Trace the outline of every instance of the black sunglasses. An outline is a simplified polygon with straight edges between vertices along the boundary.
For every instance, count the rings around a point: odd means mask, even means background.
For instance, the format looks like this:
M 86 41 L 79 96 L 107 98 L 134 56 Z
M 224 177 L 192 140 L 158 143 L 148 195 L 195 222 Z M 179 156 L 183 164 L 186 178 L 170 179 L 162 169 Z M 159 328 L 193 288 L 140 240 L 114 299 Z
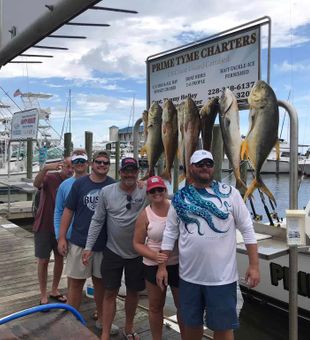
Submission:
M 94 160 L 94 164 L 95 163 L 98 165 L 110 165 L 110 161 L 106 161 Z
M 202 161 L 197 163 L 193 163 L 194 166 L 198 168 L 203 168 L 205 166 L 208 168 L 213 168 L 214 164 L 214 162 L 210 160 L 205 160 L 207 161 Z
M 81 158 L 76 158 L 78 159 L 72 160 L 72 164 L 76 165 L 77 164 L 85 164 L 87 161 L 85 159 Z
M 129 210 L 130 210 L 132 205 L 131 206 L 132 196 L 128 195 L 127 195 L 127 199 L 128 203 L 126 205 L 126 209 Z
M 153 194 L 157 193 L 155 192 L 162 193 L 166 190 L 165 189 L 161 187 L 158 187 L 154 188 L 148 191 L 148 193 Z

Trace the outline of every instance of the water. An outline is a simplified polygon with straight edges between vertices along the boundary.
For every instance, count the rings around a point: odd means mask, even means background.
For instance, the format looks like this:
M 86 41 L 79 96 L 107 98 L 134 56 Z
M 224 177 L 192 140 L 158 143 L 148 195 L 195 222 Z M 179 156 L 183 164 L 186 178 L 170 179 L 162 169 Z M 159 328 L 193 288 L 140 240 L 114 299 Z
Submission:
M 269 189 L 273 194 L 276 200 L 277 204 L 275 211 L 277 212 L 278 216 L 284 218 L 285 216 L 285 210 L 289 208 L 289 174 L 283 174 L 276 176 L 273 174 L 262 174 L 262 178 L 264 182 Z M 302 209 L 306 206 L 310 199 L 310 177 L 304 177 L 300 182 L 298 193 L 298 209 Z M 259 194 L 257 190 L 254 193 L 254 201 L 253 201 L 256 213 L 263 216 L 263 221 L 267 221 L 268 219 L 266 215 L 262 201 Z M 222 174 L 222 182 L 234 185 L 235 181 L 234 177 L 226 172 Z M 271 206 L 267 197 L 265 195 L 265 201 L 268 208 L 271 212 L 273 210 Z M 247 183 L 250 183 L 252 176 L 249 172 Z M 248 209 L 252 212 L 249 202 L 247 202 Z

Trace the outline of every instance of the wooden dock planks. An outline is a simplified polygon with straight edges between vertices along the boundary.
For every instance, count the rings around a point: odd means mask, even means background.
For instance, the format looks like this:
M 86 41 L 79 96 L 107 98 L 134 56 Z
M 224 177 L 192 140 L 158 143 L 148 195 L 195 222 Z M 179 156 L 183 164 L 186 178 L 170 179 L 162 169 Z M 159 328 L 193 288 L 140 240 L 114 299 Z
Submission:
M 21 310 L 38 305 L 39 301 L 39 290 L 37 278 L 37 269 L 36 260 L 34 256 L 34 246 L 32 233 L 23 229 L 0 217 L 0 318 Z M 0 326 L 0 340 L 19 339 L 49 339 L 53 340 L 64 339 L 73 339 L 78 340 L 97 338 L 88 334 L 93 334 L 100 337 L 101 331 L 95 327 L 95 321 L 90 317 L 95 309 L 95 304 L 93 299 L 83 296 L 82 304 L 80 310 L 87 324 L 87 328 L 83 328 L 77 333 L 74 331 L 81 326 L 69 313 L 65 313 L 61 311 L 52 311 L 48 313 L 37 313 L 31 316 L 16 320 Z M 141 340 L 152 339 L 149 326 L 147 309 L 138 307 L 135 319 L 136 330 L 139 334 Z M 114 321 L 120 328 L 124 327 L 125 316 L 124 311 L 124 300 L 119 298 L 117 301 L 117 309 L 116 316 Z M 163 340 L 171 340 L 180 339 L 179 333 L 169 327 L 164 326 Z M 66 293 L 66 278 L 64 275 L 61 280 L 60 287 L 62 292 Z M 49 266 L 49 274 L 48 287 L 51 287 L 52 267 L 54 266 Z M 111 336 L 112 340 L 124 339 L 120 331 L 119 335 Z M 146 300 L 144 297 L 144 306 Z M 62 315 L 66 315 L 65 319 Z M 61 334 L 57 334 L 61 330 Z M 70 334 L 71 330 L 73 335 Z

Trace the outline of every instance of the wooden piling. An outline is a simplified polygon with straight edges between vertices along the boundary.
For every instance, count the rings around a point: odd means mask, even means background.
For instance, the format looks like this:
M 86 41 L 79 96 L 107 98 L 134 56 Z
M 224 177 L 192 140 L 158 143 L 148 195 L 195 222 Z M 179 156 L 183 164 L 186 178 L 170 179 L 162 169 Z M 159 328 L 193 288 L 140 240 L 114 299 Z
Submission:
M 71 155 L 72 149 L 72 134 L 70 133 L 65 133 L 64 136 L 64 157 L 69 157 Z
M 93 145 L 93 133 L 89 131 L 85 131 L 85 148 L 89 162 L 92 161 Z M 90 172 L 89 166 L 88 168 L 88 172 Z

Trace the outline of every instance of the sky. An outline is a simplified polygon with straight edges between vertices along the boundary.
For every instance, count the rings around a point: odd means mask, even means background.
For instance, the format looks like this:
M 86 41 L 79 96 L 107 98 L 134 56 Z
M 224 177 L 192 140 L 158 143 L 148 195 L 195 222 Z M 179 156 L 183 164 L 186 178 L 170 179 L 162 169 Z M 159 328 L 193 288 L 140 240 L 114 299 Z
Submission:
M 112 26 L 105 28 L 91 28 L 67 26 L 58 29 L 57 34 L 68 34 L 87 35 L 87 40 L 69 40 L 57 42 L 60 46 L 70 47 L 68 52 L 53 51 L 54 58 L 44 59 L 44 64 L 8 64 L 0 69 L 0 85 L 11 97 L 17 88 L 22 92 L 39 92 L 54 95 L 51 99 L 40 102 L 42 107 L 51 107 L 51 124 L 57 131 L 61 132 L 67 106 L 69 89 L 71 90 L 72 134 L 75 147 L 84 146 L 84 131 L 92 131 L 96 142 L 108 139 L 108 129 L 112 124 L 121 128 L 127 127 L 139 118 L 146 107 L 146 60 L 148 56 L 198 40 L 266 15 L 272 18 L 271 85 L 279 99 L 288 100 L 298 112 L 299 124 L 299 143 L 310 144 L 310 136 L 308 132 L 310 125 L 310 56 L 310 0 L 265 0 L 245 2 L 239 0 L 205 1 L 197 0 L 156 0 L 107 0 L 97 5 L 118 8 L 136 10 L 139 14 L 129 14 L 113 12 L 88 10 L 74 21 L 84 22 L 107 23 Z M 264 30 L 262 40 L 262 78 L 266 80 L 266 30 Z M 245 111 L 240 113 L 241 131 L 244 135 L 248 128 L 248 115 Z M 12 111 L 16 110 L 0 88 L 0 102 L 12 105 Z M 285 124 L 281 137 L 287 139 L 287 128 Z M 49 38 L 44 38 L 44 44 L 56 44 Z M 284 114 L 281 109 L 279 134 L 280 133 Z M 30 49 L 26 52 L 38 53 L 36 49 Z M 16 102 L 21 105 L 20 98 L 15 96 Z M 69 123 L 65 123 L 65 133 Z

